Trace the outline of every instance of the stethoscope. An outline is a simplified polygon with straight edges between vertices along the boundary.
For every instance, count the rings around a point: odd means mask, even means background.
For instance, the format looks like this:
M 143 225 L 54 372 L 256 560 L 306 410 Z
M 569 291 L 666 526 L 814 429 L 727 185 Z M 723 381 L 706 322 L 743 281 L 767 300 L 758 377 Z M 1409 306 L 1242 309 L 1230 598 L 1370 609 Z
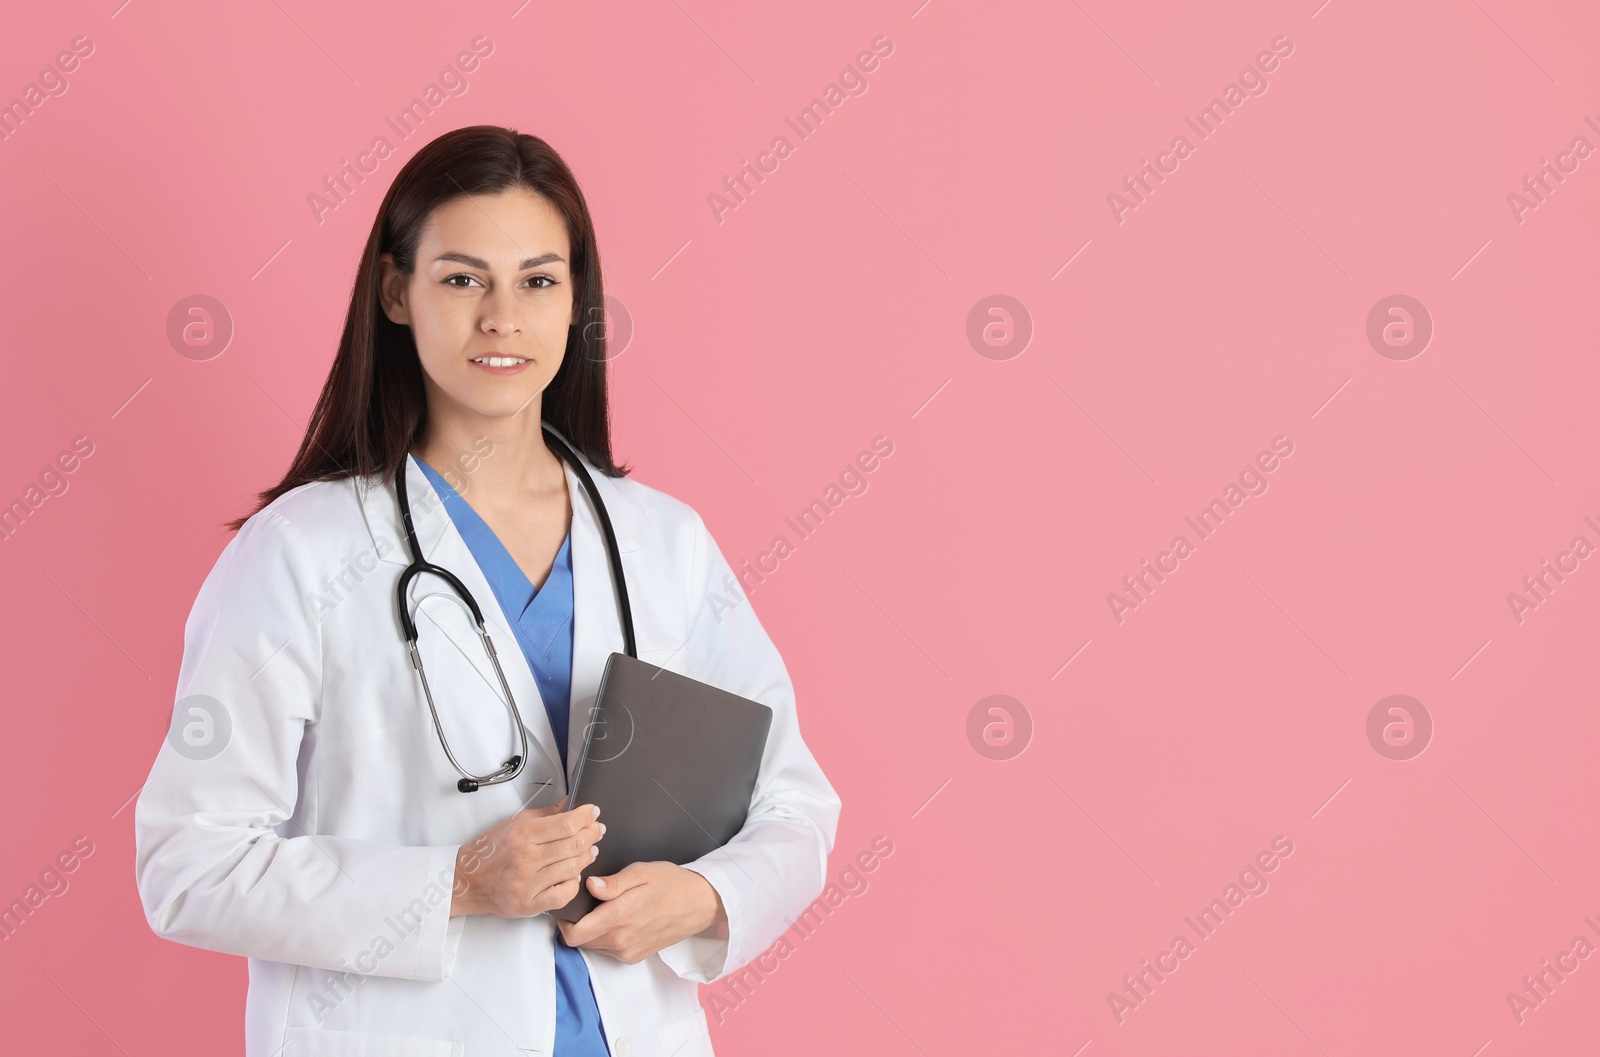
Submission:
M 472 792 L 483 786 L 511 781 L 521 773 L 529 753 L 527 730 L 486 629 L 481 609 L 462 581 L 448 570 L 424 560 L 413 523 L 406 481 L 409 458 L 403 458 L 394 481 L 412 563 L 400 574 L 396 590 L 400 619 L 412 666 L 418 671 L 438 738 L 452 766 L 464 776 L 456 783 L 459 792 Z M 504 694 L 504 699 L 520 737 L 520 751 L 488 775 L 476 775 L 464 768 L 453 754 L 439 718 L 418 648 L 417 627 L 407 605 L 407 590 L 412 580 L 423 574 L 432 574 L 443 580 L 469 609 Z M 618 546 L 608 511 L 586 467 L 550 426 L 542 424 L 543 436 L 549 447 L 577 473 L 598 517 L 606 543 L 611 576 L 617 598 L 627 656 L 637 658 L 632 615 Z

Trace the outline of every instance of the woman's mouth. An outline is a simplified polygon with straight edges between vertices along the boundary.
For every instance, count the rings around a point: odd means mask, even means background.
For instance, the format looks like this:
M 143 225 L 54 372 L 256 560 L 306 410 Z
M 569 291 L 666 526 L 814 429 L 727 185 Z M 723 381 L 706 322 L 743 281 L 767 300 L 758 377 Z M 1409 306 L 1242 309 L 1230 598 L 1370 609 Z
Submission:
M 497 355 L 492 355 L 474 358 L 470 361 L 474 366 L 493 374 L 504 375 L 517 373 L 526 367 L 531 361 L 521 357 Z

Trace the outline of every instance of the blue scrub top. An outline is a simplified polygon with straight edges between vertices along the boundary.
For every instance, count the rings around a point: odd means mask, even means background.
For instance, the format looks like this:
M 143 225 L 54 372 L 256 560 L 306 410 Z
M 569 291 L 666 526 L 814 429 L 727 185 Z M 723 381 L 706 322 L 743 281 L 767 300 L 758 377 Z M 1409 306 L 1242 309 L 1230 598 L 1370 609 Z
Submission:
M 569 723 L 574 599 L 569 529 L 545 583 L 536 590 L 490 527 L 434 469 L 419 459 L 418 463 L 440 497 L 511 624 L 524 655 L 536 679 L 565 770 Z M 554 1057 L 610 1057 L 585 960 L 578 950 L 567 946 L 558 929 L 555 936 L 555 969 L 557 1000 Z

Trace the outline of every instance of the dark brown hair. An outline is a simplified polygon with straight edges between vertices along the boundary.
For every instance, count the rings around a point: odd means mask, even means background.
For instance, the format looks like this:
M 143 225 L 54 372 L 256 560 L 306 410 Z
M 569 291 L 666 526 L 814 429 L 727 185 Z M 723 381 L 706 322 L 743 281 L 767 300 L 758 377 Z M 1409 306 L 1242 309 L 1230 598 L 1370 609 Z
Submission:
M 578 324 L 570 325 L 563 362 L 541 397 L 541 416 L 608 477 L 625 476 L 631 468 L 614 464 L 610 444 L 606 373 L 607 354 L 601 269 L 592 221 L 578 183 L 561 157 L 543 139 L 499 126 L 480 125 L 453 130 L 425 145 L 400 169 L 382 202 L 360 260 L 338 350 L 298 450 L 282 482 L 260 494 L 256 512 L 291 489 L 310 482 L 379 474 L 391 477 L 400 466 L 426 416 L 422 369 L 410 327 L 389 321 L 379 302 L 379 256 L 391 252 L 401 272 L 412 274 L 421 230 L 434 208 L 468 195 L 496 194 L 518 186 L 545 196 L 562 215 L 568 233 Z M 245 517 L 229 524 L 239 529 Z

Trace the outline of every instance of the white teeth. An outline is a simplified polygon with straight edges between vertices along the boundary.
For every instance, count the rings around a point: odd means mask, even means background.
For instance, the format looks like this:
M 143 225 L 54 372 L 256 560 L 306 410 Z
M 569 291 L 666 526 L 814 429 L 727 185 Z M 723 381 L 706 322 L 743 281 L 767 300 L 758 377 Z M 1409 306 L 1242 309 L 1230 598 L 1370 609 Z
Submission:
M 525 362 L 522 358 L 510 357 L 490 357 L 475 358 L 473 362 L 475 362 L 493 367 L 504 367 L 516 365 Z

